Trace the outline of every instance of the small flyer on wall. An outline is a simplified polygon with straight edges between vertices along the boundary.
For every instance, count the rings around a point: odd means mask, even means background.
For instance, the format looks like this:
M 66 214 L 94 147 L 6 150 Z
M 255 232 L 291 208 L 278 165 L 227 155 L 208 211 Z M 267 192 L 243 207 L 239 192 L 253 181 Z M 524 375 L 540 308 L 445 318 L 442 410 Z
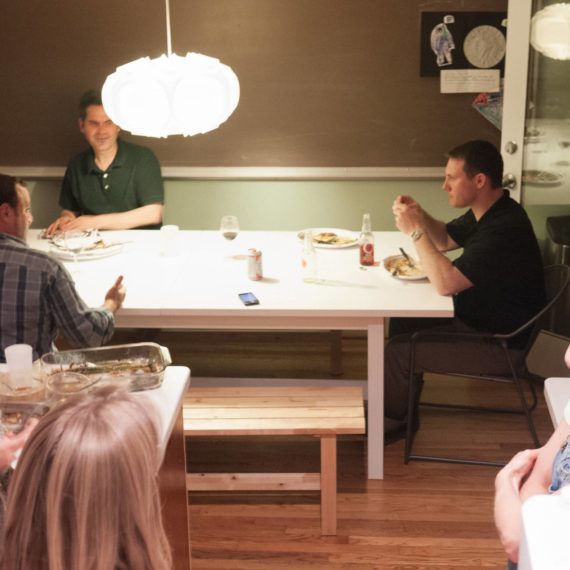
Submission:
M 488 120 L 498 129 L 501 130 L 502 120 L 503 98 L 503 91 L 502 86 L 499 92 L 491 93 L 480 93 L 473 101 L 472 106 Z

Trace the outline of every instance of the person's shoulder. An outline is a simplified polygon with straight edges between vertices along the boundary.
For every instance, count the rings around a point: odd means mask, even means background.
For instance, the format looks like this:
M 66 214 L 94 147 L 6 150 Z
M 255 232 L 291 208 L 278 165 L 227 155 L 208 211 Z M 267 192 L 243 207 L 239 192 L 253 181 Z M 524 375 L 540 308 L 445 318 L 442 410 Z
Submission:
M 508 195 L 506 195 L 497 203 L 496 214 L 496 218 L 502 218 L 516 222 L 530 223 L 527 212 L 526 211 L 521 204 Z
M 3 242 L 0 246 L 0 250 L 11 253 L 10 258 L 13 262 L 25 264 L 27 268 L 44 271 L 48 273 L 57 273 L 62 267 L 61 262 L 56 259 L 47 252 L 32 248 L 23 243 L 13 241 L 9 242 Z
M 120 139 L 120 143 L 119 143 L 126 155 L 135 158 L 139 158 L 141 159 L 151 157 L 156 159 L 154 152 L 150 148 Z

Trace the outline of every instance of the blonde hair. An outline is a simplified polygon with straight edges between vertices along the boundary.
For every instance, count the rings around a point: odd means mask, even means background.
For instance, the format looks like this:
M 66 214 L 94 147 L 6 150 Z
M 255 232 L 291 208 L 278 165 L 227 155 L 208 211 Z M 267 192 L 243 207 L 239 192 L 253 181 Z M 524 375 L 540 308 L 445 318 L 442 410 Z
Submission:
M 70 398 L 43 418 L 33 431 L 23 451 L 9 488 L 1 569 L 8 570 L 165 570 L 172 568 L 171 552 L 162 524 L 160 504 L 156 480 L 159 460 L 157 419 L 149 405 L 134 395 L 112 387 L 104 387 L 80 398 Z

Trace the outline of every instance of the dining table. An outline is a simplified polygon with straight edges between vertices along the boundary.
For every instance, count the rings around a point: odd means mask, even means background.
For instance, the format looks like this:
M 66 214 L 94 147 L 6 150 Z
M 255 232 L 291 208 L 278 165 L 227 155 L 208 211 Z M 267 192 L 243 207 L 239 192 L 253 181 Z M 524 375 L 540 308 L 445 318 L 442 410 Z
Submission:
M 100 232 L 105 248 L 79 253 L 76 263 L 48 239 L 41 239 L 39 230 L 30 230 L 28 240 L 31 247 L 41 249 L 61 258 L 70 270 L 78 291 L 89 306 L 100 306 L 107 291 L 118 275 L 123 275 L 127 294 L 123 306 L 117 313 L 116 326 L 123 328 L 284 331 L 365 331 L 367 335 L 367 373 L 365 394 L 367 399 L 367 472 L 370 479 L 383 479 L 384 435 L 384 357 L 385 327 L 387 319 L 401 317 L 451 317 L 454 313 L 452 299 L 438 294 L 427 279 L 405 278 L 387 270 L 381 260 L 400 253 L 400 248 L 417 257 L 411 238 L 397 231 L 374 232 L 376 265 L 364 267 L 359 264 L 358 233 L 349 233 L 355 240 L 338 246 L 322 244 L 316 246 L 316 270 L 312 279 L 305 279 L 301 264 L 303 243 L 299 231 L 242 231 L 230 242 L 217 231 L 182 231 L 133 230 Z M 262 279 L 250 280 L 251 249 L 261 252 Z M 260 302 L 256 305 L 244 305 L 238 295 L 242 293 L 253 293 Z

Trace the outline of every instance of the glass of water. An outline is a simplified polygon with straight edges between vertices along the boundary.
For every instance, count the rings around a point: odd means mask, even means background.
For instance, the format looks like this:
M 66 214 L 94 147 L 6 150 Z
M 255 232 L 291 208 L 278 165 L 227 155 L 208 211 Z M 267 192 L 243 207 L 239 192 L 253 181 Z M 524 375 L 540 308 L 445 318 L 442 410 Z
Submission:
M 222 233 L 223 237 L 229 241 L 233 241 L 237 236 L 239 232 L 239 225 L 238 218 L 233 215 L 226 215 L 222 217 L 220 224 L 220 230 Z

